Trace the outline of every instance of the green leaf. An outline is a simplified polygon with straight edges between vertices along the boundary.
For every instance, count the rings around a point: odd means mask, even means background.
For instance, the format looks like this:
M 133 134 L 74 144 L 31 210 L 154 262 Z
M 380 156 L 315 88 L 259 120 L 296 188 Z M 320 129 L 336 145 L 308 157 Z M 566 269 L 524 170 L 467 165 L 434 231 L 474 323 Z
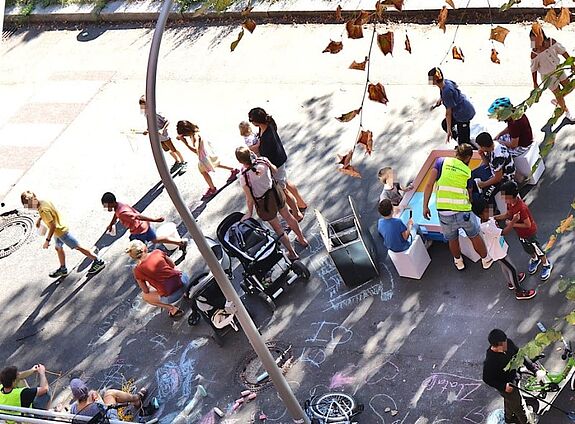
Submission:
M 574 201 L 571 205 L 571 208 L 574 209 L 575 209 L 575 203 Z
M 509 1 L 501 6 L 500 9 L 501 12 L 504 12 L 510 9 L 512 6 L 521 2 L 521 0 L 509 0 Z
M 555 143 L 556 133 L 547 133 L 540 147 L 540 153 L 541 157 L 545 158 L 548 155 Z
M 574 284 L 575 284 L 575 279 L 573 278 L 563 278 L 559 280 L 558 285 L 558 290 L 561 292 L 563 292 L 568 288 Z
M 497 112 L 497 119 L 500 121 L 504 121 L 509 119 L 512 115 L 514 111 L 514 108 L 510 107 L 505 107 L 507 108 L 500 108 Z
M 575 64 L 575 58 L 571 56 L 565 60 L 562 65 L 564 66 L 568 66 L 569 67 Z
M 565 320 L 571 325 L 575 325 L 575 311 L 572 311 L 571 313 L 566 316 L 565 315 Z
M 230 48 L 232 52 L 235 50 L 238 45 L 244 34 L 244 29 L 242 28 L 236 40 L 231 43 Z
M 565 296 L 568 300 L 575 301 L 575 286 L 571 286 L 567 291 L 565 295 Z

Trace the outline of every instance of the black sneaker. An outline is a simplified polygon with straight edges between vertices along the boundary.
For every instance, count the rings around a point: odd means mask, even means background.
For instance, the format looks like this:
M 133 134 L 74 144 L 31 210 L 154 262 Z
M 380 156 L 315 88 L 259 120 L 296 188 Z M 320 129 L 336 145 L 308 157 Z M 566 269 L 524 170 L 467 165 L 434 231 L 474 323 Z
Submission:
M 516 299 L 521 300 L 526 300 L 535 297 L 536 293 L 537 292 L 533 289 L 529 289 L 531 290 L 520 290 L 515 292 Z
M 49 276 L 51 278 L 58 278 L 67 276 L 69 273 L 66 267 L 59 267 L 58 269 L 50 273 Z
M 88 274 L 94 274 L 100 271 L 105 268 L 106 265 L 104 261 L 99 259 L 96 259 L 92 264 L 92 265 L 88 271 Z
M 170 173 L 172 174 L 178 172 L 181 166 L 181 163 L 179 162 L 175 162 L 170 169 Z
M 178 170 L 178 175 L 182 175 L 186 172 L 188 167 L 188 163 L 186 162 L 180 162 L 180 166 Z

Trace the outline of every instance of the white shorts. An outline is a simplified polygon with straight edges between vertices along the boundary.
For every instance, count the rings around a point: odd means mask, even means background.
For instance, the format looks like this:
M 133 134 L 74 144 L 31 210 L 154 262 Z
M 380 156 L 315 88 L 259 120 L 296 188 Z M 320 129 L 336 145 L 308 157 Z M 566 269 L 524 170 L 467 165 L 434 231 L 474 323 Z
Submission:
M 274 178 L 280 187 L 284 190 L 286 189 L 287 185 L 287 176 L 286 167 L 285 163 L 280 167 L 278 167 L 276 172 L 274 176 Z

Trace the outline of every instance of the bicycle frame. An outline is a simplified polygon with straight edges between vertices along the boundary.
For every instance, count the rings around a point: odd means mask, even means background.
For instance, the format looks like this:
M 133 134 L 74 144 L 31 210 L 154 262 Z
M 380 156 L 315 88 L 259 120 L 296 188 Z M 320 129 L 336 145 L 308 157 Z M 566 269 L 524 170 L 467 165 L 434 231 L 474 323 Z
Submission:
M 543 381 L 536 375 L 531 375 L 527 377 L 523 386 L 523 389 L 530 392 L 538 392 L 544 395 L 546 392 L 559 391 L 559 384 L 565 380 L 566 380 L 575 365 L 575 359 L 570 346 L 563 339 L 564 348 L 563 359 L 567 361 L 563 370 L 559 372 L 550 372 L 541 365 L 540 366 L 541 370 L 545 372 Z

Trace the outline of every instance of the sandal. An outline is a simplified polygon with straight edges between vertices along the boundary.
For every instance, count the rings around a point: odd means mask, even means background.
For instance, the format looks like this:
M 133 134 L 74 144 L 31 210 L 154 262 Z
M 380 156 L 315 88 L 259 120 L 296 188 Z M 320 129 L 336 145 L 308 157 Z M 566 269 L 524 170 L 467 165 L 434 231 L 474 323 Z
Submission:
M 172 314 L 173 313 L 169 312 L 169 317 L 175 320 L 177 320 L 184 316 L 184 312 L 182 309 L 178 308 L 176 312 Z

